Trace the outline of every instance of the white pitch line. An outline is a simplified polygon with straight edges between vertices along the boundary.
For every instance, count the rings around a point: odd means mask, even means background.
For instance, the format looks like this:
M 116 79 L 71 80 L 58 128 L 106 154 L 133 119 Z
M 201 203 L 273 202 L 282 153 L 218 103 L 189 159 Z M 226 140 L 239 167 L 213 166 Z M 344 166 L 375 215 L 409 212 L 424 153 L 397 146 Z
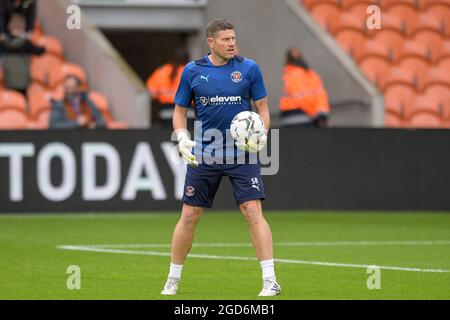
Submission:
M 57 246 L 57 248 L 65 250 L 85 251 L 94 252 L 129 254 L 143 255 L 160 256 L 171 256 L 171 253 L 167 252 L 143 251 L 125 250 L 111 249 L 94 247 L 67 245 L 62 246 Z M 330 262 L 296 260 L 286 259 L 274 259 L 276 262 L 325 266 L 340 267 L 363 268 L 367 268 L 374 265 L 358 264 L 350 264 Z M 404 267 L 375 265 L 380 269 L 403 271 L 438 273 L 449 273 L 450 270 L 440 269 L 427 269 Z M 189 254 L 190 258 L 212 259 L 217 260 L 237 260 L 254 261 L 258 259 L 251 257 L 229 256 L 198 254 Z
M 426 240 L 422 241 L 357 241 L 313 242 L 284 242 L 274 243 L 274 246 L 384 246 L 407 245 L 411 246 L 430 245 L 450 245 L 450 240 Z M 99 245 L 79 245 L 84 247 L 107 248 L 167 248 L 172 246 L 169 244 L 101 244 Z M 194 243 L 192 247 L 252 247 L 252 243 Z

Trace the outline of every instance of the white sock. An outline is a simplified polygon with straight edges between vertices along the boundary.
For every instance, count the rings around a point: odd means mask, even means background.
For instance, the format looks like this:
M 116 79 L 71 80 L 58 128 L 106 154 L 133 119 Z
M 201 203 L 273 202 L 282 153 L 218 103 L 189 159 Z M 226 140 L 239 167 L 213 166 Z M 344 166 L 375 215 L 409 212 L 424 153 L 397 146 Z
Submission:
M 275 280 L 276 279 L 275 275 L 274 266 L 274 260 L 272 259 L 268 260 L 266 260 L 260 261 L 260 263 L 262 271 L 262 278 L 265 279 L 271 279 Z
M 170 269 L 169 273 L 168 278 L 173 279 L 175 279 L 180 280 L 181 276 L 181 272 L 182 272 L 183 265 L 179 265 L 171 263 L 170 264 Z

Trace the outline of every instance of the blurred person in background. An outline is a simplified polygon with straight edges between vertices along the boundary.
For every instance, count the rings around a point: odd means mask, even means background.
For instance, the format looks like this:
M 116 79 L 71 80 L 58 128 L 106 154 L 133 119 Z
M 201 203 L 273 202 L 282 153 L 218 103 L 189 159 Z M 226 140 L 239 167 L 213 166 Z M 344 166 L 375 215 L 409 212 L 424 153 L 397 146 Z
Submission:
M 281 113 L 281 124 L 283 127 L 292 126 L 301 126 L 326 127 L 329 111 L 329 106 L 328 97 L 320 77 L 314 70 L 310 69 L 308 65 L 304 60 L 301 53 L 298 49 L 292 48 L 286 52 L 286 63 L 283 72 L 284 85 L 283 94 L 280 99 L 279 106 Z
M 155 70 L 147 80 L 147 87 L 152 98 L 152 114 L 153 124 L 160 125 L 166 127 L 171 127 L 174 108 L 175 107 L 174 100 L 176 91 L 180 82 L 182 72 L 184 67 L 188 61 L 188 54 L 184 48 L 178 48 L 171 59 L 165 64 Z M 189 127 L 193 127 L 194 112 L 192 110 L 188 115 L 188 121 Z
M 31 82 L 30 65 L 31 55 L 41 55 L 45 52 L 45 48 L 36 46 L 32 43 L 29 36 L 26 32 L 26 21 L 24 16 L 19 13 L 14 13 L 9 20 L 8 25 L 8 34 L 0 34 L 0 57 L 2 57 L 2 65 L 4 73 L 4 85 L 6 88 L 18 91 L 25 95 L 27 89 Z
M 26 25 L 25 29 L 27 33 L 32 32 L 34 27 L 36 16 L 36 0 L 0 0 L 0 34 L 4 33 L 6 32 L 8 23 L 11 17 L 15 13 L 19 13 L 23 15 L 26 20 Z
M 64 96 L 63 100 L 51 100 L 52 110 L 50 117 L 50 129 L 70 129 L 85 128 L 89 129 L 100 128 L 105 128 L 106 125 L 101 113 L 90 98 L 88 92 L 82 90 L 82 82 L 77 76 L 70 75 L 65 79 L 64 86 Z

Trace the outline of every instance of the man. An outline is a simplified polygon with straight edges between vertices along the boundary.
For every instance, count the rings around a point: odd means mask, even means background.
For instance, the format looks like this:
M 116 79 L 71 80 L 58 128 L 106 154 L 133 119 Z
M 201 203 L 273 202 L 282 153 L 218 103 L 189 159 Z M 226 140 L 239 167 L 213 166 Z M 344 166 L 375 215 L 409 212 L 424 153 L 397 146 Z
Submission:
M 29 39 L 29 37 L 26 33 L 26 21 L 24 16 L 18 13 L 14 13 L 11 17 L 8 23 L 8 35 L 2 34 L 0 36 L 0 57 L 3 57 L 4 83 L 6 88 L 18 91 L 25 95 L 28 87 L 31 82 L 30 67 L 31 55 L 41 55 L 46 52 L 44 48 L 35 46 Z
M 207 40 L 211 53 L 200 59 L 189 63 L 184 69 L 175 99 L 175 109 L 173 119 L 173 125 L 177 136 L 180 153 L 188 164 L 183 201 L 182 213 L 173 233 L 170 270 L 166 284 L 161 293 L 165 295 L 175 295 L 181 278 L 182 267 L 193 241 L 196 226 L 205 208 L 211 207 L 216 192 L 220 184 L 222 176 L 228 176 L 232 185 L 235 199 L 248 223 L 250 236 L 262 269 L 263 286 L 259 296 L 272 296 L 280 294 L 281 289 L 275 278 L 271 231 L 262 213 L 261 202 L 265 197 L 260 171 L 259 164 L 229 164 L 229 153 L 227 152 L 225 165 L 221 163 L 220 149 L 230 150 L 226 137 L 231 121 L 236 114 L 242 111 L 251 110 L 251 100 L 253 100 L 257 111 L 264 121 L 267 131 L 270 125 L 267 94 L 260 69 L 254 61 L 235 55 L 236 43 L 234 26 L 224 19 L 216 19 L 207 24 Z M 186 114 L 193 100 L 196 116 L 196 142 L 190 140 L 186 127 Z M 209 148 L 207 135 L 201 134 L 210 129 L 219 130 L 222 135 L 222 139 L 216 136 L 214 140 L 221 146 L 215 150 L 220 155 L 208 155 Z M 236 160 L 239 152 L 232 143 L 232 160 Z M 216 161 L 211 164 L 206 162 L 212 158 Z M 196 144 L 195 155 L 190 152 Z M 199 163 L 202 159 L 206 163 Z
M 5 32 L 7 30 L 7 26 L 11 16 L 15 13 L 20 13 L 25 17 L 26 21 L 26 32 L 28 33 L 32 32 L 35 24 L 36 16 L 36 0 L 2 0 L 0 3 L 0 34 Z
M 294 126 L 321 127 L 326 127 L 329 113 L 329 106 L 328 97 L 321 80 L 319 76 L 314 70 L 310 69 L 308 65 L 304 60 L 300 51 L 295 48 L 290 48 L 286 54 L 286 64 L 284 68 L 284 74 L 283 78 L 284 82 L 283 96 L 280 97 L 281 124 L 283 127 Z
M 104 128 L 106 125 L 101 113 L 90 99 L 88 93 L 81 90 L 81 81 L 77 76 L 70 75 L 65 79 L 64 86 L 64 97 L 62 101 L 58 100 L 51 100 L 52 106 L 52 110 L 50 118 L 50 129 L 68 129 L 87 128 L 91 129 L 96 128 Z

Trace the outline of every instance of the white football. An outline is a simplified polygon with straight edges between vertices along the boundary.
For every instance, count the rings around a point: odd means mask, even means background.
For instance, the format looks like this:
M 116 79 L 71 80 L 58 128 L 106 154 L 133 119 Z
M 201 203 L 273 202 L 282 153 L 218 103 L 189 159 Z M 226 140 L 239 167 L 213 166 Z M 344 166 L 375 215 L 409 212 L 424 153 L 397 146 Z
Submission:
M 242 150 L 249 151 L 249 142 L 252 144 L 258 144 L 261 139 L 266 135 L 265 130 L 264 122 L 262 118 L 256 113 L 251 111 L 244 111 L 239 113 L 235 116 L 231 122 L 230 129 L 231 134 L 233 138 L 236 142 L 237 147 Z

